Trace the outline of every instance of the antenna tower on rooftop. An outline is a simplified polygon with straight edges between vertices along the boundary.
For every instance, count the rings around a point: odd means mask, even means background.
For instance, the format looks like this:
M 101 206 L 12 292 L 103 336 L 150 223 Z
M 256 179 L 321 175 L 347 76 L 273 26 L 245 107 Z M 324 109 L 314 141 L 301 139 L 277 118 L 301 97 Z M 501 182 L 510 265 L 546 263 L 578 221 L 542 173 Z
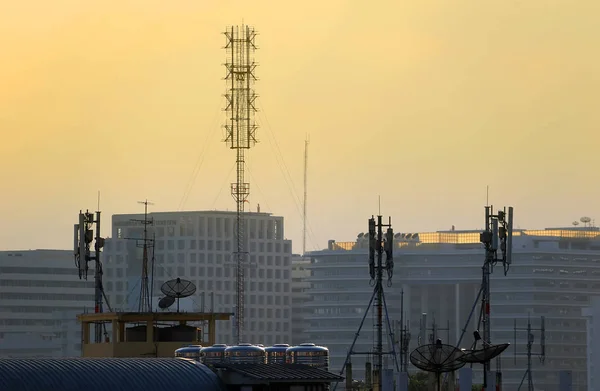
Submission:
M 138 312 L 152 312 L 152 306 L 151 297 L 149 289 L 149 267 L 148 269 L 149 260 L 148 253 L 149 249 L 154 249 L 155 240 L 149 238 L 148 226 L 154 225 L 153 218 L 148 218 L 148 205 L 153 205 L 153 203 L 147 200 L 143 201 L 138 201 L 138 203 L 144 205 L 144 219 L 132 219 L 131 221 L 143 225 L 143 238 L 132 238 L 126 237 L 125 240 L 135 240 L 137 248 L 142 248 L 141 283 L 138 305 Z M 153 252 L 153 263 L 154 261 L 154 250 Z
M 231 193 L 237 205 L 236 228 L 236 248 L 233 254 L 236 268 L 236 301 L 235 326 L 237 343 L 242 342 L 244 323 L 244 269 L 247 257 L 245 249 L 245 236 L 244 207 L 249 195 L 249 183 L 245 182 L 245 150 L 251 148 L 257 141 L 255 136 L 257 127 L 254 117 L 256 110 L 255 103 L 257 96 L 252 86 L 256 80 L 255 71 L 257 65 L 254 60 L 253 54 L 256 49 L 255 40 L 257 34 L 252 27 L 243 24 L 239 26 L 230 26 L 224 33 L 226 40 L 225 50 L 227 54 L 225 79 L 228 85 L 227 91 L 225 95 L 227 119 L 225 125 L 225 141 L 230 149 L 236 150 L 236 182 L 231 184 Z

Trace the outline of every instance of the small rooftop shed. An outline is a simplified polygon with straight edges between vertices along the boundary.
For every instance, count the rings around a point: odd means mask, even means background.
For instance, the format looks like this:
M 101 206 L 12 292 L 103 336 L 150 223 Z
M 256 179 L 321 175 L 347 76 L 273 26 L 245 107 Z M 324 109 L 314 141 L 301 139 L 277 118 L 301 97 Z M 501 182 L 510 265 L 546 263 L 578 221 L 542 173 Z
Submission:
M 301 364 L 229 364 L 221 363 L 213 365 L 226 385 L 227 391 L 324 391 L 328 390 L 331 383 L 341 382 L 345 379 L 340 376 L 321 369 Z
M 169 358 L 51 358 L 47 359 L 0 359 L 0 390 L 5 391 L 120 391 L 186 390 L 224 391 L 224 385 L 216 374 L 209 368 L 193 360 Z

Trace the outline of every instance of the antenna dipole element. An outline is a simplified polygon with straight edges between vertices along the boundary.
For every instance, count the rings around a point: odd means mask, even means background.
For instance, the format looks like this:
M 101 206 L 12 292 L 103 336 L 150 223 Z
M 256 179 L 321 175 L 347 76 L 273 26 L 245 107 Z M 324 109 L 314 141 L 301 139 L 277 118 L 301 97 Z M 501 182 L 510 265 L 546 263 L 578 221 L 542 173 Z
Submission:
M 256 111 L 255 102 L 257 97 L 252 86 L 256 80 L 255 71 L 257 65 L 254 60 L 253 54 L 256 49 L 255 40 L 257 34 L 253 28 L 242 24 L 241 26 L 231 26 L 224 33 L 226 40 L 225 49 L 228 57 L 225 64 L 228 89 L 225 95 L 226 103 L 227 120 L 224 126 L 226 135 L 225 140 L 229 147 L 236 150 L 236 182 L 231 184 L 231 193 L 237 205 L 236 226 L 236 250 L 234 254 L 236 261 L 236 325 L 235 329 L 237 343 L 242 342 L 244 326 L 244 314 L 245 260 L 247 256 L 245 249 L 245 232 L 244 207 L 249 195 L 250 186 L 245 180 L 245 150 L 251 148 L 257 141 L 255 135 L 257 127 L 254 117 Z

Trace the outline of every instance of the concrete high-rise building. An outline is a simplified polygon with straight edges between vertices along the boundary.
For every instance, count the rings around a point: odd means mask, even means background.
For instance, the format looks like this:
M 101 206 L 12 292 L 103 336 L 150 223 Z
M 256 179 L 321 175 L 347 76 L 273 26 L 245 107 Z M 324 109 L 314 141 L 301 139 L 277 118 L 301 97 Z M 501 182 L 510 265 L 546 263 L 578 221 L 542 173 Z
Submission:
M 594 296 L 590 302 L 590 306 L 582 309 L 582 315 L 586 318 L 587 330 L 587 375 L 588 391 L 594 391 L 600 388 L 600 375 L 594 370 L 599 366 L 600 348 L 600 296 Z
M 310 297 L 307 292 L 310 285 L 310 270 L 307 268 L 310 264 L 310 259 L 299 255 L 292 256 L 292 339 L 290 344 L 296 345 L 307 342 L 305 331 L 308 328 L 307 317 L 310 313 L 310 309 L 306 307 L 306 303 L 309 301 Z
M 91 278 L 87 280 L 80 280 L 74 263 L 72 251 L 56 250 L 31 250 L 27 251 L 0 251 L 0 357 L 46 357 L 79 356 L 81 352 L 81 333 L 77 323 L 76 315 L 87 311 L 93 311 L 94 303 L 94 293 L 93 270 L 89 271 Z
M 235 277 L 236 263 L 234 258 L 236 213 L 219 211 L 200 211 L 196 212 L 152 212 L 147 217 L 154 220 L 154 225 L 149 227 L 149 238 L 155 235 L 156 241 L 154 252 L 155 262 L 149 264 L 149 274 L 153 276 L 154 284 L 150 288 L 150 297 L 161 297 L 160 288 L 165 281 L 179 277 L 193 282 L 198 289 L 193 296 L 181 300 L 181 305 L 199 310 L 235 313 L 236 285 Z M 246 248 L 248 252 L 248 264 L 246 270 L 245 299 L 245 337 L 249 342 L 262 344 L 289 343 L 292 336 L 291 310 L 292 306 L 292 263 L 291 242 L 284 237 L 284 218 L 266 213 L 247 212 L 245 216 L 246 226 Z M 104 268 L 104 286 L 113 307 L 120 310 L 138 310 L 142 257 L 142 250 L 133 239 L 143 237 L 143 225 L 132 220 L 144 220 L 143 213 L 112 216 L 112 238 L 107 239 Z M 235 343 L 232 332 L 233 321 L 217 322 L 217 340 L 223 343 Z M 151 248 L 149 256 L 151 261 L 153 252 Z
M 587 390 L 588 343 L 586 322 L 581 310 L 590 305 L 591 296 L 600 295 L 600 231 L 592 226 L 539 230 L 520 230 L 514 233 L 513 263 L 505 277 L 501 265 L 495 267 L 491 279 L 491 343 L 511 342 L 511 347 L 502 355 L 503 390 L 516 390 L 526 370 L 526 356 L 518 355 L 514 365 L 514 319 L 522 330 L 527 324 L 527 318 L 531 317 L 533 328 L 540 328 L 540 316 L 545 316 L 546 334 L 546 356 L 544 365 L 534 355 L 533 376 L 536 389 L 557 390 L 559 370 L 572 370 L 574 390 Z M 446 231 L 440 232 L 398 235 L 395 244 L 395 271 L 391 287 L 386 287 L 387 306 L 392 320 L 399 320 L 399 292 L 404 289 L 404 305 L 412 336 L 409 352 L 417 347 L 422 312 L 427 314 L 427 330 L 424 336 L 426 344 L 429 340 L 434 317 L 437 325 L 437 337 L 451 344 L 456 344 L 465 327 L 466 331 L 460 347 L 469 347 L 473 341 L 473 332 L 476 328 L 480 307 L 478 302 L 471 324 L 465 325 L 480 288 L 484 252 L 479 240 L 479 231 Z M 368 271 L 368 244 L 362 233 L 356 242 L 330 243 L 328 249 L 311 253 L 310 302 L 306 305 L 311 309 L 307 339 L 330 347 L 332 368 L 337 371 L 341 367 L 372 293 Z M 370 351 L 373 347 L 373 316 L 368 316 L 355 351 Z M 518 354 L 526 352 L 526 332 L 518 331 L 516 345 Z M 353 372 L 361 377 L 365 359 L 353 356 Z M 540 334 L 535 330 L 534 354 L 539 352 Z M 474 367 L 474 382 L 481 382 L 481 367 Z M 439 330 L 447 327 L 449 321 L 451 331 Z

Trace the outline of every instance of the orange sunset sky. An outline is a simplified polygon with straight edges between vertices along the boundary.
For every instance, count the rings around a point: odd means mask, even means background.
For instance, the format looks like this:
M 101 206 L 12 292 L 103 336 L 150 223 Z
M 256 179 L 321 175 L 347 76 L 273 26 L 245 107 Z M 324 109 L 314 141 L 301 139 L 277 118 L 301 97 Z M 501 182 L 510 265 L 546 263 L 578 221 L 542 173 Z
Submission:
M 137 201 L 147 198 L 155 203 L 151 211 L 235 209 L 228 182 L 234 181 L 234 153 L 222 142 L 225 42 L 222 32 L 230 24 L 250 23 L 259 31 L 258 44 L 259 144 L 248 152 L 248 178 L 251 185 L 250 207 L 286 217 L 286 236 L 294 241 L 294 251 L 301 251 L 303 151 L 305 137 L 309 133 L 308 251 L 325 247 L 328 239 L 353 240 L 357 233 L 367 231 L 367 218 L 376 213 L 380 194 L 383 216 L 391 215 L 397 232 L 482 228 L 487 184 L 490 188 L 490 203 L 515 206 L 515 227 L 528 228 L 567 226 L 584 215 L 600 220 L 600 153 L 600 52 L 598 48 L 600 3 L 596 0 L 420 1 L 156 1 L 4 0 L 0 6 L 0 249 L 72 248 L 72 228 L 80 209 L 95 209 L 99 190 L 104 218 L 104 235 L 109 235 L 109 215 L 144 211 Z M 186 188 L 193 179 L 193 186 L 186 197 Z

